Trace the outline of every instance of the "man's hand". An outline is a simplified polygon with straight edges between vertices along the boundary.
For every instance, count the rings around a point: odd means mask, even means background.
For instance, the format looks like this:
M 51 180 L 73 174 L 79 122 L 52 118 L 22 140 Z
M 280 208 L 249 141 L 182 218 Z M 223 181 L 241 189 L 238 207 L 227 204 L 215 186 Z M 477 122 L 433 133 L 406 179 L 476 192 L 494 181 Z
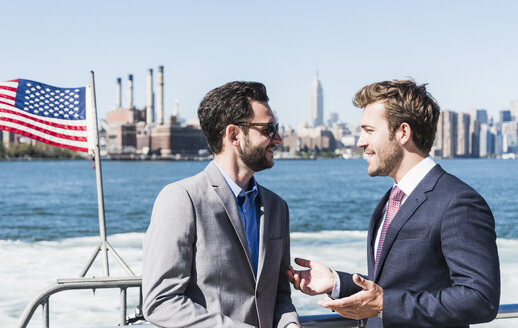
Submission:
M 344 317 L 358 320 L 376 316 L 379 311 L 383 309 L 383 289 L 378 285 L 371 281 L 365 279 L 357 274 L 353 274 L 353 280 L 358 286 L 362 287 L 363 290 L 348 297 L 334 300 L 328 297 L 327 298 L 318 302 L 319 305 L 332 310 Z
M 308 295 L 313 295 L 332 292 L 334 284 L 334 276 L 331 270 L 325 265 L 316 261 L 311 261 L 303 259 L 295 258 L 295 263 L 303 267 L 309 268 L 309 270 L 294 270 L 292 266 L 290 266 L 287 272 L 288 279 L 293 285 L 297 289 Z

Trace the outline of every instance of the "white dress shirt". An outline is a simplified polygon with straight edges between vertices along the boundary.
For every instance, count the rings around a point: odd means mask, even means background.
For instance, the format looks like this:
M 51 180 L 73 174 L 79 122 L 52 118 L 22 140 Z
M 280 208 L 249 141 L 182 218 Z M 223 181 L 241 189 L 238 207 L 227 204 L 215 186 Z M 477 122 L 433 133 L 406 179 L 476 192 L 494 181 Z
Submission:
M 402 199 L 401 205 L 403 205 L 409 195 L 413 192 L 416 187 L 429 172 L 436 164 L 430 156 L 428 156 L 408 171 L 401 180 L 398 184 L 394 183 L 393 187 L 397 185 L 400 190 L 405 194 Z M 386 217 L 387 207 L 388 201 L 382 213 L 383 220 L 380 224 L 376 234 L 375 242 L 373 250 L 374 250 L 374 256 L 376 256 L 376 251 L 378 247 L 380 236 L 384 221 Z M 337 273 L 333 269 L 334 279 L 334 287 L 330 297 L 334 298 L 338 298 L 340 290 L 340 283 L 339 278 Z

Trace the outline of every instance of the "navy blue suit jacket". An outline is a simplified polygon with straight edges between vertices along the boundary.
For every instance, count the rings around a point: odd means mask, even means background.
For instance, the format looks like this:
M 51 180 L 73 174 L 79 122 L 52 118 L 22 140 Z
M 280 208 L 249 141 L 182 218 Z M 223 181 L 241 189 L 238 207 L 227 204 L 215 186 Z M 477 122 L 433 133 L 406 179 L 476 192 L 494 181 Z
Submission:
M 383 319 L 376 317 L 368 319 L 366 327 L 467 327 L 471 323 L 491 321 L 498 312 L 500 293 L 500 274 L 493 215 L 485 200 L 473 189 L 456 177 L 446 172 L 437 164 L 425 177 L 408 197 L 392 221 L 388 229 L 380 259 L 378 273 L 373 277 L 374 257 L 374 242 L 382 217 L 383 210 L 389 196 L 390 189 L 377 206 L 371 218 L 368 234 L 368 278 L 384 288 L 383 303 Z M 339 272 L 341 286 L 340 297 L 348 296 L 359 291 L 349 273 Z

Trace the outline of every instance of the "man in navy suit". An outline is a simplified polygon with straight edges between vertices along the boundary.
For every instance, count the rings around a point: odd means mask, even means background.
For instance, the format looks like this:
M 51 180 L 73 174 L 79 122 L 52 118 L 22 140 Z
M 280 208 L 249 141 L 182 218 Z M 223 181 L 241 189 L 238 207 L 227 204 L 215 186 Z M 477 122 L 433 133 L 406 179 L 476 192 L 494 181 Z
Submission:
M 322 263 L 296 258 L 296 263 L 309 269 L 303 270 L 288 269 L 288 277 L 296 289 L 311 295 L 328 293 L 328 297 L 319 301 L 319 305 L 333 310 L 345 317 L 356 319 L 368 318 L 366 327 L 466 327 L 470 324 L 491 321 L 497 315 L 500 295 L 500 274 L 493 215 L 485 200 L 472 188 L 454 176 L 447 173 L 428 156 L 434 141 L 440 111 L 439 106 L 424 86 L 408 80 L 377 82 L 364 87 L 355 95 L 354 104 L 363 109 L 361 121 L 362 132 L 357 144 L 367 154 L 368 174 L 372 176 L 391 176 L 394 180 L 394 185 L 379 202 L 371 217 L 367 242 L 368 276 L 333 271 Z

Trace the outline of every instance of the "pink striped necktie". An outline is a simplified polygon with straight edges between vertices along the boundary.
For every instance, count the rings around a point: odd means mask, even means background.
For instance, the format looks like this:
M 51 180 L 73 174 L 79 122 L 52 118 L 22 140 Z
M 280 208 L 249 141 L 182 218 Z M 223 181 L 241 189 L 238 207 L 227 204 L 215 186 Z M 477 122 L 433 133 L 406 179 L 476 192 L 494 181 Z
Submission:
M 377 272 L 378 264 L 381 253 L 386 235 L 388 227 L 400 208 L 402 199 L 406 194 L 395 185 L 392 190 L 389 198 L 387 210 L 385 218 L 379 240 L 378 247 L 376 253 L 375 263 L 374 268 L 374 276 Z

